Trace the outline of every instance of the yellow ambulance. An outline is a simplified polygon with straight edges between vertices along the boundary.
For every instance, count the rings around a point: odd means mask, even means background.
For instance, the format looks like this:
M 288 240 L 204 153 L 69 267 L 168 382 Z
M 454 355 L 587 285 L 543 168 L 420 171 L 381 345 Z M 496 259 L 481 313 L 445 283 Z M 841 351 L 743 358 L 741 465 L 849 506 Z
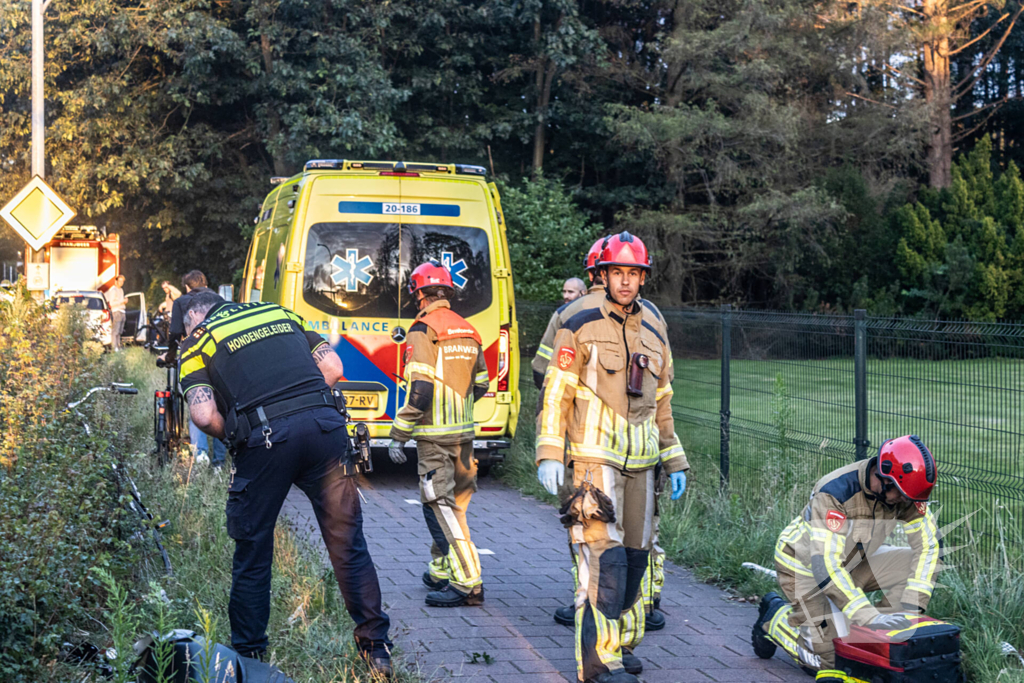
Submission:
M 487 395 L 475 404 L 476 450 L 482 472 L 501 459 L 515 432 L 520 406 L 518 387 L 519 358 L 512 275 L 500 198 L 495 185 L 486 181 L 485 168 L 467 165 L 380 161 L 310 160 L 295 177 L 271 179 L 276 186 L 262 203 L 246 261 L 241 301 L 272 301 L 300 314 L 309 328 L 327 338 L 344 363 L 343 391 L 354 420 L 368 424 L 375 449 L 386 446 L 392 420 L 405 401 L 403 358 L 407 333 L 418 311 L 408 288 L 410 273 L 417 265 L 433 257 L 450 269 L 456 289 L 451 308 L 472 323 L 481 335 L 491 384 Z

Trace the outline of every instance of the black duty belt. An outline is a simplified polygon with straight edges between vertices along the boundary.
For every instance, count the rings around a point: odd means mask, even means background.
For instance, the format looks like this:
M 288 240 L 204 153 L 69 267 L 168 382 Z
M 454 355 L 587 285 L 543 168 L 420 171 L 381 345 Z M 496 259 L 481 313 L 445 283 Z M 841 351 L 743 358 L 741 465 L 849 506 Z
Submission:
M 269 421 L 306 410 L 318 407 L 326 407 L 337 408 L 335 398 L 329 389 L 319 391 L 263 405 L 242 414 L 252 431 L 261 430 L 268 448 L 270 448 L 270 442 L 269 437 L 272 432 Z

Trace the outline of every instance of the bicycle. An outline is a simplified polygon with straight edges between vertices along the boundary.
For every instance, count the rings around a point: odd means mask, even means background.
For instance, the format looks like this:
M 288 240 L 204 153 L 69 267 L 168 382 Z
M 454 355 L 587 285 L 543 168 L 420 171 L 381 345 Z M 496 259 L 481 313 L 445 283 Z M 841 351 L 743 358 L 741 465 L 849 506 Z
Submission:
M 157 576 L 156 565 L 161 565 L 163 576 L 172 576 L 173 572 L 169 556 L 162 543 L 160 532 L 169 525 L 169 521 L 157 522 L 143 503 L 138 488 L 122 463 L 116 460 L 111 463 L 119 501 L 125 492 L 129 495 L 125 505 L 137 523 L 129 538 L 129 543 L 140 550 L 141 573 L 145 579 Z M 137 395 L 139 390 L 128 383 L 115 383 L 91 388 L 82 399 L 68 404 L 65 412 L 74 412 L 79 418 L 87 435 L 92 436 L 91 428 L 85 417 L 78 409 L 96 393 L 102 391 L 107 391 L 124 395 Z
M 167 382 L 165 390 L 156 390 L 154 394 L 154 435 L 158 465 L 162 467 L 170 461 L 170 454 L 176 447 L 180 439 L 184 422 L 184 409 L 175 363 L 170 364 L 158 359 L 156 366 L 167 369 Z

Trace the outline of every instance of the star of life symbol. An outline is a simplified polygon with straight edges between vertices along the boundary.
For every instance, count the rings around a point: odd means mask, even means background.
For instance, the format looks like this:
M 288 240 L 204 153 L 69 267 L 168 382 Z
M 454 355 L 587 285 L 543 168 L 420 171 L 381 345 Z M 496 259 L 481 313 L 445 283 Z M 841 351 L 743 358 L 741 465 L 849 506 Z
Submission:
M 340 285 L 344 283 L 345 290 L 349 292 L 357 291 L 359 283 L 367 285 L 371 282 L 374 276 L 368 273 L 368 269 L 372 266 L 372 260 L 367 256 L 359 257 L 358 249 L 347 249 L 345 258 L 335 254 L 330 264 L 336 271 L 330 276 L 335 285 Z
M 454 285 L 460 289 L 464 288 L 468 282 L 467 278 L 460 274 L 468 268 L 463 258 L 453 263 L 454 256 L 452 252 L 441 252 L 441 258 L 442 264 L 450 271 Z

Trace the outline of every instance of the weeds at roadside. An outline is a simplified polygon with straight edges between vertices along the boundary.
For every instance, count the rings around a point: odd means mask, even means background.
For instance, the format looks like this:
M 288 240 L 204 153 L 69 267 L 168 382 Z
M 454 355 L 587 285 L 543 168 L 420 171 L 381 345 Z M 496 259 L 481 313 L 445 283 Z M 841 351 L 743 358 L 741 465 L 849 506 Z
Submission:
M 774 549 L 778 535 L 806 504 L 810 480 L 821 473 L 811 469 L 821 464 L 798 462 L 799 452 L 789 447 L 789 432 L 792 428 L 792 410 L 786 385 L 778 377 L 773 387 L 771 406 L 774 438 L 766 441 L 759 456 L 771 464 L 765 469 L 776 473 L 775 479 L 758 487 L 720 491 L 718 466 L 707 457 L 691 456 L 692 472 L 685 497 L 674 502 L 663 496 L 661 500 L 660 542 L 671 560 L 692 570 L 697 577 L 743 596 L 760 596 L 779 589 L 774 579 L 741 567 L 742 562 L 754 562 L 768 568 L 774 568 Z M 995 554 L 985 560 L 965 549 L 950 559 L 958 566 L 942 573 L 928 613 L 960 625 L 965 668 L 972 683 L 1024 683 L 1024 674 L 1016 660 L 1001 653 L 1005 641 L 1024 652 L 1024 557 L 1019 549 L 1024 547 L 1020 521 L 1010 519 L 1005 509 L 992 512 L 1002 516 L 1000 543 Z M 514 444 L 497 475 L 507 484 L 535 497 L 554 503 L 556 498 L 545 493 L 535 477 L 533 409 L 538 392 L 531 383 L 520 383 L 523 410 Z

